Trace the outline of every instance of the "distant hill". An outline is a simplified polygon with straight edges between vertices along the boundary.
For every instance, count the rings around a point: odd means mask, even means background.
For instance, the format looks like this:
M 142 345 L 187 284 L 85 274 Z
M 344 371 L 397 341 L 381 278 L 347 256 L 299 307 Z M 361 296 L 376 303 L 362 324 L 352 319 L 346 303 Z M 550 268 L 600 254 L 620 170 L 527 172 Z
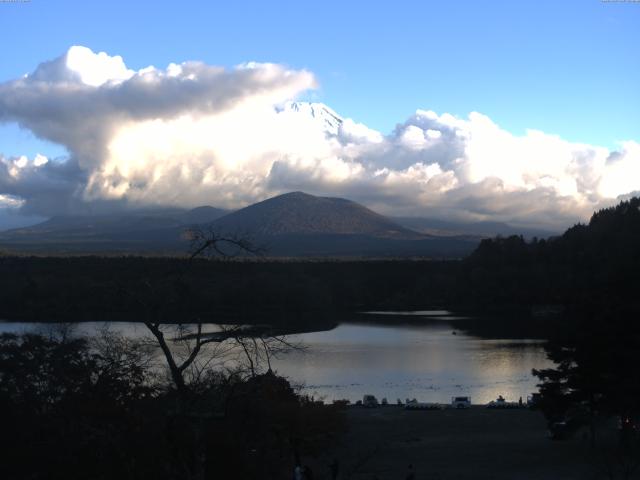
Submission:
M 223 216 L 228 214 L 230 211 L 208 206 L 201 206 L 184 212 L 179 218 L 182 225 L 194 225 L 210 223 Z
M 300 192 L 292 192 L 265 200 L 224 216 L 213 223 L 215 229 L 225 232 L 244 232 L 262 237 L 288 234 L 307 235 L 317 234 L 326 235 L 364 235 L 387 238 L 417 239 L 423 236 L 402 226 L 383 216 L 355 202 L 341 198 L 319 197 Z
M 36 225 L 0 232 L 0 247 L 15 251 L 65 253 L 134 252 L 143 253 L 149 251 L 184 251 L 185 242 L 181 235 L 187 227 L 211 223 L 229 211 L 207 206 L 188 210 L 175 208 L 140 210 L 121 212 L 116 214 L 56 216 Z
M 460 235 L 436 236 L 417 232 L 350 200 L 341 198 L 319 197 L 300 192 L 292 192 L 268 199 L 231 213 L 211 207 L 199 207 L 191 210 L 171 209 L 143 210 L 107 215 L 54 217 L 40 224 L 0 233 L 0 248 L 12 251 L 67 254 L 89 253 L 182 254 L 190 247 L 184 231 L 192 226 L 249 239 L 264 249 L 267 256 L 290 257 L 406 257 L 459 258 L 467 255 L 478 245 L 479 238 Z
M 55 216 L 41 223 L 32 226 L 0 232 L 1 239 L 27 235 L 67 235 L 71 232 L 88 235 L 108 235 L 116 233 L 139 231 L 161 228 L 169 228 L 195 224 L 209 223 L 227 214 L 228 211 L 207 206 L 187 210 L 174 208 L 146 210 L 136 210 L 114 214 L 83 215 Z
M 418 232 L 436 236 L 473 236 L 485 238 L 500 236 L 522 235 L 526 239 L 530 239 L 534 237 L 541 238 L 546 238 L 560 234 L 555 231 L 531 228 L 523 228 L 515 226 L 502 222 L 485 221 L 473 222 L 458 222 L 439 219 L 420 217 L 391 217 L 391 219 L 404 227 L 411 229 Z

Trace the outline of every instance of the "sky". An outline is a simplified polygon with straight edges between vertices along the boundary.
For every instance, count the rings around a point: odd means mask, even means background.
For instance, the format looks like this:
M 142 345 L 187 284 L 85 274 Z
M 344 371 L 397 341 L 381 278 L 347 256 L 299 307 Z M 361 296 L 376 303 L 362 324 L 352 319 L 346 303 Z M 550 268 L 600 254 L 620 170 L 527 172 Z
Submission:
M 158 204 L 194 206 L 200 202 L 233 209 L 289 189 L 349 197 L 388 213 L 484 220 L 490 219 L 559 227 L 587 218 L 590 211 L 640 189 L 632 177 L 640 172 L 640 54 L 640 3 L 591 0 L 519 2 L 506 1 L 408 2 L 81 2 L 32 0 L 28 2 L 0 2 L 4 41 L 0 45 L 0 159 L 0 229 L 21 220 L 81 210 L 89 205 L 113 208 Z M 278 109 L 289 100 L 322 102 L 346 120 L 339 132 L 328 134 L 316 123 L 270 116 L 266 108 Z M 178 78 L 196 75 L 195 86 L 173 86 L 169 65 L 192 61 L 201 62 Z M 98 71 L 121 55 L 122 78 L 107 76 L 89 86 L 86 72 Z M 156 90 L 134 85 L 150 64 L 155 67 Z M 75 46 L 85 46 L 93 54 L 105 52 L 103 65 Z M 58 59 L 59 69 L 38 69 L 41 64 Z M 168 140 L 161 150 L 154 143 L 160 131 Z M 80 79 L 59 73 L 64 69 L 85 73 Z M 228 78 L 219 78 L 211 69 L 224 68 Z M 70 114 L 77 108 L 86 109 L 84 116 Z M 170 192 L 169 183 L 186 193 Z M 231 88 L 237 80 L 244 90 Z

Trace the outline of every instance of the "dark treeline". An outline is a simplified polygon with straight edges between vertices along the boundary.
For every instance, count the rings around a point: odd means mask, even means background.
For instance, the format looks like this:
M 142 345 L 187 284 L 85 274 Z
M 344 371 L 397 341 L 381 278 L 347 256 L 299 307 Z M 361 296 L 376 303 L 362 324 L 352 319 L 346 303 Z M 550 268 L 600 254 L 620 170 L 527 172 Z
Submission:
M 555 363 L 555 367 L 533 372 L 540 380 L 541 401 L 539 406 L 546 416 L 553 434 L 560 438 L 582 429 L 587 429 L 593 456 L 604 458 L 609 478 L 632 478 L 640 467 L 640 372 L 637 367 L 637 356 L 640 349 L 640 305 L 637 294 L 640 283 L 637 273 L 640 265 L 640 199 L 635 198 L 595 213 L 588 225 L 577 225 L 557 239 L 527 243 L 514 240 L 484 242 L 475 254 L 476 261 L 490 263 L 502 262 L 501 271 L 508 269 L 510 263 L 517 262 L 520 266 L 518 274 L 526 276 L 528 272 L 543 272 L 540 280 L 554 282 L 555 294 L 565 307 L 565 314 L 548 332 L 549 340 L 545 346 L 549 358 Z M 597 432 L 612 419 L 617 423 L 619 435 L 615 442 L 609 442 Z M 527 298 L 523 290 L 515 289 L 512 294 Z M 531 291 L 540 292 L 547 287 L 533 287 Z
M 559 237 L 528 242 L 518 236 L 484 240 L 472 255 L 462 261 L 396 260 L 350 260 L 322 261 L 250 259 L 223 260 L 144 257 L 0 257 L 0 318 L 27 321 L 143 320 L 145 315 L 167 322 L 210 321 L 247 322 L 297 322 L 305 315 L 313 318 L 336 317 L 335 313 L 372 309 L 406 309 L 436 306 L 478 312 L 520 312 L 519 318 L 526 318 L 532 310 L 589 303 L 622 303 L 630 307 L 637 304 L 637 270 L 640 265 L 640 226 L 639 199 L 634 199 L 595 213 L 589 224 L 572 227 Z
M 563 304 L 568 306 L 599 302 L 605 303 L 620 302 L 630 307 L 637 307 L 638 268 L 640 264 L 640 198 L 633 198 L 616 206 L 596 212 L 587 225 L 579 224 L 569 229 L 561 236 L 545 240 L 524 241 L 522 237 L 516 236 L 484 240 L 467 261 L 467 270 L 476 278 L 471 281 L 474 289 L 480 288 L 485 294 L 480 294 L 475 290 L 475 299 L 485 298 L 487 302 L 502 303 L 514 302 L 531 305 L 543 303 Z
M 258 313 L 271 319 L 296 317 L 300 314 L 323 314 L 373 308 L 422 306 L 426 304 L 444 304 L 453 301 L 459 263 L 403 260 L 387 261 L 317 261 L 221 260 L 139 257 L 24 257 L 0 256 L 0 318 L 27 321 L 142 320 L 141 316 L 150 314 L 167 322 L 218 321 L 223 318 L 228 321 L 249 321 Z M 148 305 L 158 311 L 148 312 Z
M 528 242 L 517 236 L 484 240 L 464 264 L 463 270 L 470 274 L 474 301 L 480 300 L 480 306 L 503 305 L 518 305 L 560 307 L 564 314 L 544 323 L 544 335 L 548 340 L 545 346 L 548 356 L 554 363 L 553 367 L 532 372 L 540 379 L 540 396 L 537 407 L 545 414 L 553 438 L 562 439 L 582 431 L 590 440 L 590 456 L 601 461 L 607 478 L 634 478 L 640 467 L 640 372 L 637 367 L 637 357 L 640 350 L 640 303 L 638 294 L 640 283 L 638 272 L 640 263 L 640 199 L 633 198 L 614 207 L 595 212 L 587 225 L 575 225 L 559 237 Z M 607 425 L 616 424 L 618 435 L 613 438 L 607 438 Z M 499 326 L 501 330 L 516 320 L 513 316 Z

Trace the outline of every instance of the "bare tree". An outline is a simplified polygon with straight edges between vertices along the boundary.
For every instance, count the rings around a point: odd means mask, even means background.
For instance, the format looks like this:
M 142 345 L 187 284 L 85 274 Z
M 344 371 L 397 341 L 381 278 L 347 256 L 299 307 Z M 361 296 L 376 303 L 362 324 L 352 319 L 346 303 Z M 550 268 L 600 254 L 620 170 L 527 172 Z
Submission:
M 204 337 L 202 334 L 202 322 L 196 325 L 197 330 L 195 336 L 187 338 L 185 337 L 176 337 L 181 341 L 182 345 L 187 351 L 186 357 L 179 358 L 174 350 L 170 347 L 161 324 L 154 322 L 145 321 L 144 324 L 156 339 L 159 346 L 165 358 L 173 382 L 176 388 L 180 392 L 185 392 L 187 389 L 187 384 L 185 379 L 189 368 L 193 366 L 202 350 L 208 344 L 219 342 L 216 337 Z M 184 331 L 185 326 L 179 324 L 173 329 L 179 332 Z
M 243 255 L 259 256 L 265 254 L 265 248 L 256 244 L 249 235 L 222 235 L 216 232 L 213 228 L 204 229 L 202 228 L 194 227 L 189 229 L 185 232 L 191 243 L 189 259 L 218 257 L 219 258 L 231 258 Z
M 266 371 L 272 371 L 272 360 L 280 355 L 293 351 L 304 351 L 304 347 L 302 344 L 293 342 L 288 339 L 286 335 L 279 334 L 270 327 L 257 326 L 256 327 L 235 326 L 221 326 L 221 335 L 231 342 L 231 346 L 236 350 L 240 350 L 242 359 L 241 362 L 250 376 L 254 377 L 259 374 L 266 368 Z
M 173 451 L 180 466 L 180 476 L 184 478 L 204 478 L 206 451 L 203 439 L 205 424 L 202 419 L 211 415 L 210 408 L 201 411 L 192 401 L 198 402 L 197 396 L 190 395 L 197 391 L 203 376 L 207 377 L 214 366 L 220 366 L 234 352 L 252 352 L 246 357 L 252 361 L 250 371 L 254 376 L 264 361 L 271 369 L 271 359 L 281 345 L 285 345 L 286 339 L 273 340 L 265 336 L 249 340 L 240 327 L 217 326 L 211 330 L 205 328 L 205 323 L 199 317 L 194 320 L 182 318 L 175 324 L 162 323 L 163 312 L 162 307 L 166 300 L 163 296 L 172 293 L 174 285 L 166 284 L 160 289 L 158 284 L 148 278 L 142 281 L 138 291 L 132 292 L 121 288 L 121 293 L 128 296 L 145 312 L 143 323 L 152 335 L 164 358 L 172 382 L 177 392 L 175 409 L 172 413 L 172 428 L 177 432 L 176 436 L 188 439 L 185 444 L 176 445 Z M 261 249 L 254 247 L 249 240 L 235 236 L 222 236 L 212 230 L 192 229 L 187 232 L 191 241 L 191 247 L 185 267 L 167 277 L 181 282 L 195 260 L 213 258 L 228 259 L 242 254 L 261 255 Z M 250 351 L 248 344 L 262 347 Z M 234 376 L 228 376 L 227 381 L 232 383 Z
M 165 324 L 159 321 L 158 308 L 153 303 L 162 295 L 155 290 L 150 281 L 143 281 L 146 296 L 139 293 L 123 292 L 138 302 L 147 316 L 142 322 L 153 336 L 165 359 L 173 383 L 178 392 L 184 393 L 189 390 L 189 382 L 199 382 L 203 372 L 214 366 L 217 360 L 222 365 L 231 355 L 240 353 L 240 362 L 251 377 L 262 372 L 265 366 L 268 371 L 272 370 L 272 359 L 286 351 L 303 348 L 288 341 L 285 335 L 276 334 L 271 328 L 216 325 L 215 331 L 205 331 L 203 327 L 204 323 L 199 319 L 192 323 Z M 187 271 L 191 262 L 197 259 L 228 259 L 242 255 L 258 256 L 264 254 L 264 249 L 256 246 L 247 236 L 229 235 L 220 235 L 212 229 L 193 228 L 187 231 L 191 244 L 188 260 Z M 178 275 L 179 280 L 186 272 L 182 271 Z

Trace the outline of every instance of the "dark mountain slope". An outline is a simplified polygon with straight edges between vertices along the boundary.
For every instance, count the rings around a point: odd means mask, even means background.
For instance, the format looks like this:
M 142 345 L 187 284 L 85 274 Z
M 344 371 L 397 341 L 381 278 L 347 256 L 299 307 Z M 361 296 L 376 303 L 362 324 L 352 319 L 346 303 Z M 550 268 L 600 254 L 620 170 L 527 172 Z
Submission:
M 214 228 L 227 232 L 245 232 L 262 237 L 288 234 L 305 235 L 317 234 L 328 235 L 332 234 L 347 235 L 366 235 L 386 238 L 415 239 L 424 237 L 355 202 L 340 198 L 318 197 L 300 192 L 292 192 L 265 200 L 232 213 L 221 218 L 213 223 Z

